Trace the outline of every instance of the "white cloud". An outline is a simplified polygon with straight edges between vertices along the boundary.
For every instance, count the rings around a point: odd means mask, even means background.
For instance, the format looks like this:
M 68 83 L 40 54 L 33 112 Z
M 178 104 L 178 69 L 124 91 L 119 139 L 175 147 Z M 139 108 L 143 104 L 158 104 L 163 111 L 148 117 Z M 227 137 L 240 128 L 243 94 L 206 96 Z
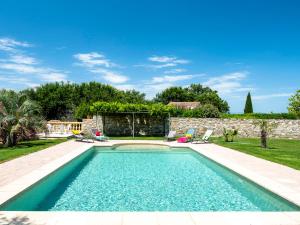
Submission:
M 237 72 L 228 74 L 216 77 L 212 77 L 202 84 L 206 86 L 207 86 L 223 94 L 227 93 L 238 92 L 253 90 L 251 87 L 245 87 L 242 85 L 242 81 L 247 77 L 248 72 Z
M 102 78 L 109 82 L 114 83 L 123 83 L 129 80 L 127 76 L 122 75 L 116 72 L 109 70 L 100 68 L 97 68 L 90 70 L 90 72 L 97 73 L 103 76 L 102 77 Z
M 108 82 L 116 84 L 123 83 L 129 80 L 130 79 L 126 76 L 107 68 L 115 67 L 118 65 L 114 63 L 113 63 L 103 55 L 96 52 L 92 52 L 88 53 L 79 53 L 74 55 L 74 58 L 78 60 L 81 63 L 77 64 L 85 68 L 90 72 L 101 75 L 102 78 Z
M 259 95 L 252 96 L 252 99 L 257 100 L 264 100 L 273 98 L 288 97 L 292 96 L 294 94 L 292 93 L 275 93 L 275 94 Z
M 23 42 L 17 41 L 13 39 L 9 38 L 0 38 L 0 50 L 6 51 L 9 52 L 14 52 L 18 51 L 18 48 L 21 47 L 31 47 L 32 45 L 26 42 Z
M 191 79 L 196 76 L 200 76 L 198 75 L 178 75 L 174 76 L 166 75 L 165 76 L 155 77 L 152 78 L 151 83 L 161 83 L 168 82 L 173 83 L 179 81 L 187 80 Z
M 190 63 L 190 61 L 185 59 L 180 59 L 176 57 L 172 56 L 152 56 L 147 59 L 153 63 L 157 63 L 155 64 L 147 64 L 137 65 L 135 66 L 142 67 L 143 67 L 155 69 L 159 69 L 171 67 L 176 67 L 177 65 L 186 64 Z
M 174 74 L 188 71 L 186 69 L 178 68 L 174 68 L 176 69 L 173 69 L 169 70 L 163 72 L 166 74 Z
M 9 71 L 13 71 L 20 74 L 28 74 L 35 75 L 43 81 L 50 82 L 63 81 L 67 81 L 66 78 L 67 78 L 67 74 L 63 72 L 49 68 L 35 66 L 23 64 L 6 63 L 2 63 L 1 65 L 0 63 L 0 68 Z
M 40 84 L 34 83 L 30 80 L 26 78 L 22 77 L 12 76 L 7 75 L 3 75 L 1 76 L 0 77 L 0 81 L 1 81 L 13 84 L 20 84 L 30 87 L 35 87 L 39 85 Z
M 126 91 L 129 90 L 134 90 L 132 89 L 137 90 L 138 90 L 138 86 L 133 84 L 122 84 L 120 85 L 115 85 L 113 86 L 117 88 L 117 89 Z
M 13 73 L 17 75 L 7 77 L 6 81 L 10 83 L 17 83 L 26 85 L 31 87 L 36 86 L 37 82 L 42 82 L 67 81 L 67 72 L 62 71 L 41 65 L 37 59 L 28 55 L 22 48 L 26 47 L 28 48 L 34 46 L 26 42 L 17 41 L 13 39 L 7 38 L 2 38 L 0 41 L 0 49 L 8 56 L 4 59 L 0 59 L 0 68 L 5 74 L 9 74 Z M 4 81 L 3 76 L 0 80 Z M 34 79 L 34 82 L 30 81 Z M 23 76 L 26 75 L 26 77 Z
M 151 56 L 153 57 L 149 57 L 148 60 L 153 62 L 162 63 L 168 63 L 181 64 L 185 64 L 189 63 L 189 61 L 184 59 L 178 59 L 177 57 L 163 56 Z
M 27 64 L 31 65 L 33 64 L 37 64 L 37 60 L 34 58 L 29 56 L 18 54 L 14 55 L 12 55 L 8 61 L 15 63 L 22 64 Z
M 110 60 L 105 58 L 105 56 L 96 52 L 92 52 L 88 53 L 79 53 L 74 55 L 75 58 L 81 62 L 83 66 L 88 67 L 102 66 L 108 68 L 116 66 L 116 64 L 110 62 Z
M 61 81 L 65 82 L 67 81 L 66 79 L 66 75 L 65 73 L 57 72 L 53 72 L 55 71 L 51 72 L 49 71 L 48 73 L 42 74 L 41 75 L 42 80 L 46 82 L 54 82 Z
M 2 69 L 14 71 L 18 73 L 29 73 L 33 74 L 38 73 L 42 73 L 47 72 L 42 68 L 41 68 L 29 65 L 13 63 L 2 63 L 1 65 L 0 63 L 0 68 Z

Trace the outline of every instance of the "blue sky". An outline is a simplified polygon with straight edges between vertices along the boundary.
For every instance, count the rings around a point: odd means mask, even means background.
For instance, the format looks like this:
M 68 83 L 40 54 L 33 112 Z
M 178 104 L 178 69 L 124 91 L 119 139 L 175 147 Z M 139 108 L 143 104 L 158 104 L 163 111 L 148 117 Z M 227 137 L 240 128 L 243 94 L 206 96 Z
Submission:
M 136 89 L 145 93 L 148 99 L 169 86 L 184 86 L 194 83 L 200 83 L 219 91 L 220 95 L 229 102 L 232 112 L 242 112 L 247 91 L 252 91 L 254 110 L 258 112 L 285 112 L 288 104 L 288 98 L 300 87 L 300 1 L 260 1 L 256 0 L 242 1 L 221 0 L 217 1 L 183 0 L 178 1 L 156 0 L 123 1 L 119 0 L 101 1 L 69 1 L 65 0 L 31 1 L 2 0 L 0 10 L 0 88 L 9 88 L 18 90 L 29 87 L 34 87 L 42 83 L 56 81 L 85 82 L 93 80 L 110 84 L 121 89 Z

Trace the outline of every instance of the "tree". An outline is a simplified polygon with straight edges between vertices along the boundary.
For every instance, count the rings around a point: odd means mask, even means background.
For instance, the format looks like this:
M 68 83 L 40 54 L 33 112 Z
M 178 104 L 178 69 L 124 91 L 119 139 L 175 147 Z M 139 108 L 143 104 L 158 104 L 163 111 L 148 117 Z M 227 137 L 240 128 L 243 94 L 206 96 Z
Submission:
M 260 129 L 261 146 L 263 148 L 267 148 L 267 142 L 268 134 L 274 129 L 277 127 L 277 124 L 272 122 L 268 122 L 267 120 L 259 120 L 254 122 L 254 125 L 259 127 Z
M 300 116 L 300 90 L 297 90 L 296 94 L 294 95 L 290 98 L 289 99 L 289 104 L 288 111 L 291 113 L 296 114 Z
M 27 136 L 31 136 L 35 134 L 36 130 L 43 127 L 44 123 L 43 119 L 40 115 L 41 110 L 38 104 L 35 102 L 25 98 L 25 97 L 18 93 L 11 91 L 1 90 L 0 93 L 0 136 L 5 147 L 10 147 L 16 145 L 18 141 Z
M 95 102 L 100 101 L 111 102 L 134 103 L 145 103 L 145 94 L 139 92 L 134 90 L 129 91 L 125 91 L 119 90 L 109 85 L 104 84 L 97 82 L 93 82 L 77 84 L 69 83 L 57 82 L 55 83 L 48 83 L 40 86 L 35 89 L 28 89 L 21 92 L 27 95 L 30 99 L 34 100 L 40 104 L 42 109 L 43 114 L 47 120 L 55 119 L 64 120 L 72 120 L 80 115 L 85 115 L 86 110 L 83 111 L 84 106 L 81 106 L 83 104 L 89 105 Z M 80 110 L 76 110 L 80 105 L 81 107 Z
M 187 90 L 181 87 L 171 87 L 166 89 L 162 92 L 157 94 L 155 98 L 154 99 L 155 102 L 160 102 L 164 104 L 167 104 L 172 101 L 175 102 L 181 102 L 190 101 L 194 101 L 194 98 L 191 97 L 187 91 Z
M 249 91 L 246 99 L 246 101 L 244 110 L 244 114 L 253 113 L 253 108 L 251 96 L 250 92 Z
M 154 100 L 156 102 L 161 102 L 165 104 L 167 104 L 172 101 L 178 102 L 183 101 L 191 102 L 192 101 L 199 101 L 202 105 L 209 104 L 210 104 L 218 108 L 219 111 L 224 113 L 229 112 L 229 107 L 228 103 L 220 98 L 217 92 L 213 90 L 208 87 L 204 87 L 200 84 L 191 84 L 190 86 L 185 88 L 179 87 L 174 87 L 168 88 L 163 91 L 162 92 L 157 94 Z

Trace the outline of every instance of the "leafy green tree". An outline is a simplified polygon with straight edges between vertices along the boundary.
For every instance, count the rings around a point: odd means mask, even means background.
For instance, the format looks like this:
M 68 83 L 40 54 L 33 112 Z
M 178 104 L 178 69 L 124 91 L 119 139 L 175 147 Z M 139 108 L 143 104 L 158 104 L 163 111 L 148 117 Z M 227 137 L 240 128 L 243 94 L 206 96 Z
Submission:
M 251 96 L 250 91 L 247 96 L 245 105 L 244 109 L 244 113 L 247 114 L 253 113 L 253 108 Z
M 162 92 L 157 94 L 154 100 L 156 102 L 162 102 L 163 104 L 167 104 L 172 101 L 175 102 L 193 101 L 194 100 L 189 94 L 186 89 L 185 89 L 181 87 L 171 87 L 166 89 Z
M 111 102 L 134 103 L 145 103 L 145 94 L 133 90 L 131 91 L 125 91 L 119 90 L 109 85 L 98 83 L 100 82 L 93 82 L 77 84 L 65 83 L 57 83 L 51 83 L 45 84 L 40 86 L 35 89 L 28 89 L 21 92 L 27 95 L 31 99 L 37 101 L 41 105 L 43 114 L 47 120 L 53 119 L 68 120 L 73 120 L 75 116 L 75 118 L 79 118 L 79 115 L 84 116 L 87 111 L 83 111 L 84 106 L 77 110 L 75 109 L 83 104 L 91 105 L 93 103 L 99 101 Z
M 300 116 L 300 90 L 297 90 L 296 94 L 292 96 L 289 100 L 289 105 L 288 110 L 289 112 L 297 115 Z
M 18 141 L 25 137 L 32 136 L 35 134 L 36 130 L 43 127 L 45 123 L 43 119 L 40 114 L 41 110 L 38 104 L 35 102 L 26 98 L 20 94 L 12 91 L 0 90 L 0 134 L 1 140 L 6 147 L 10 147 L 16 145 Z
M 178 102 L 183 101 L 188 101 L 186 102 L 195 101 L 199 101 L 202 105 L 206 104 L 210 104 L 218 108 L 219 111 L 224 113 L 229 112 L 229 106 L 227 102 L 221 99 L 216 91 L 214 91 L 208 87 L 204 87 L 200 84 L 191 84 L 190 86 L 185 88 L 179 87 L 174 87 L 168 88 L 163 91 L 162 92 L 157 94 L 154 100 L 156 102 L 161 102 L 165 104 L 167 104 L 172 101 Z

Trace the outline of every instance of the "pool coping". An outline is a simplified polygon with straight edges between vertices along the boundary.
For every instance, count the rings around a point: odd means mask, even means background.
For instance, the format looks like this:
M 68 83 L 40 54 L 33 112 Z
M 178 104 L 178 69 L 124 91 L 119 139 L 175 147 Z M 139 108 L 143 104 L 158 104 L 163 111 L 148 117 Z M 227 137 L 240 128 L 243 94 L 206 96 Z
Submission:
M 212 144 L 199 144 L 153 141 L 112 140 L 108 142 L 100 142 L 81 144 L 74 148 L 74 143 L 71 151 L 55 160 L 51 161 L 27 174 L 5 185 L 0 186 L 0 205 L 15 196 L 43 178 L 94 146 L 112 146 L 118 144 L 155 144 L 166 145 L 172 147 L 188 147 L 210 159 L 224 166 L 270 191 L 278 195 L 299 206 L 300 206 L 300 172 L 291 168 L 261 159 L 236 151 Z M 177 221 L 187 221 L 179 224 L 201 224 L 204 220 L 206 224 L 227 224 L 227 222 L 233 223 L 238 218 L 240 224 L 300 224 L 300 212 L 210 212 L 157 212 L 153 213 L 149 212 L 125 212 L 121 213 L 115 212 L 108 213 L 98 212 L 33 212 L 29 211 L 17 212 L 10 212 L 0 211 L 0 223 L 2 218 L 11 218 L 19 215 L 23 215 L 41 222 L 45 217 L 58 218 L 49 221 L 45 224 L 60 224 L 64 220 L 63 224 L 74 224 L 75 220 L 72 218 L 87 217 L 83 215 L 91 215 L 96 219 L 84 224 L 96 224 L 93 222 L 101 220 L 101 215 L 110 215 L 115 218 L 120 217 L 120 223 L 116 221 L 110 224 L 127 224 L 126 220 L 135 221 L 139 218 L 140 224 L 177 224 Z M 150 219 L 141 219 L 140 215 L 145 215 L 142 217 Z M 109 220 L 108 216 L 104 216 L 105 218 Z M 173 220 L 170 218 L 178 218 Z M 67 222 L 74 221 L 72 223 Z

